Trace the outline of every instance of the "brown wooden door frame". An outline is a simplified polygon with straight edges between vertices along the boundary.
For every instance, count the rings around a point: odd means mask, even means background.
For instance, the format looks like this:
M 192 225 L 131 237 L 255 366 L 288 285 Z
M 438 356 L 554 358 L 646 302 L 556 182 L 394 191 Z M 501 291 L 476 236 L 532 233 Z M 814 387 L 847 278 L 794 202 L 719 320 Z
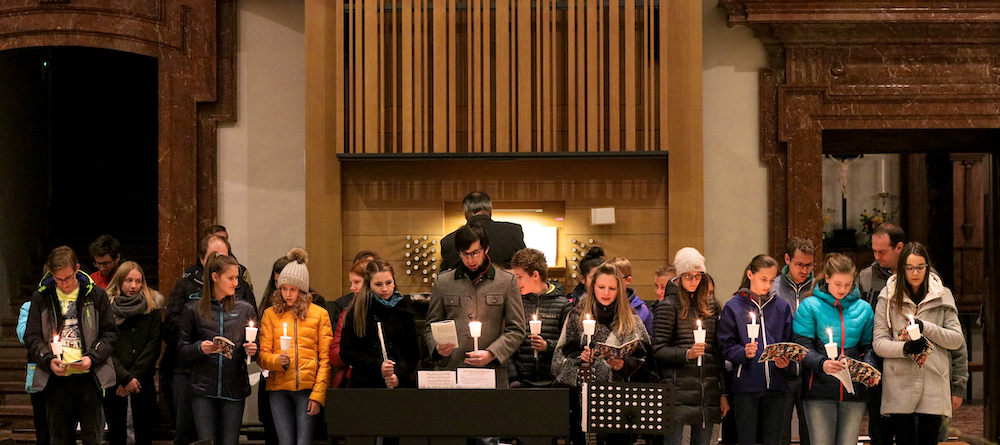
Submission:
M 158 135 L 158 256 L 159 284 L 162 289 L 169 289 L 185 267 L 196 261 L 199 230 L 217 222 L 217 122 L 235 120 L 236 83 L 235 78 L 236 11 L 235 0 L 191 0 L 169 1 L 160 0 L 151 2 L 39 2 L 33 6 L 14 5 L 9 2 L 0 5 L 0 50 L 34 47 L 71 46 L 102 48 L 150 56 L 158 59 L 159 120 Z

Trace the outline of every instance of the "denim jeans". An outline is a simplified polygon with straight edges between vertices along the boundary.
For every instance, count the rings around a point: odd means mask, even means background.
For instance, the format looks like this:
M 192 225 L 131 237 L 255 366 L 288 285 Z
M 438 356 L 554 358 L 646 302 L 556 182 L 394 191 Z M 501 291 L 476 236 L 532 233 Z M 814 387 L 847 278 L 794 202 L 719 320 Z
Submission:
M 244 400 L 235 401 L 196 395 L 193 398 L 193 412 L 199 440 L 211 440 L 214 445 L 238 445 L 244 408 Z
M 64 377 L 51 376 L 43 392 L 45 400 L 51 445 L 76 445 L 76 426 L 79 421 L 83 445 L 99 445 L 103 440 L 104 419 L 103 415 L 102 390 L 97 384 L 91 372 Z
M 173 393 L 175 433 L 174 445 L 188 445 L 198 440 L 198 436 L 194 420 L 193 407 L 190 383 L 190 375 L 186 373 L 173 373 Z
M 866 406 L 865 402 L 860 401 L 846 402 L 824 399 L 804 399 L 805 414 L 809 428 L 812 433 L 812 445 L 856 445 L 859 440 L 859 432 Z
M 309 390 L 295 391 L 280 390 L 276 391 L 268 391 L 268 398 L 279 445 L 310 445 L 313 440 L 313 434 L 317 416 L 308 415 L 309 396 L 313 390 Z
M 690 441 L 690 445 L 709 445 L 711 438 L 714 424 L 710 423 L 706 423 L 702 428 L 702 424 L 690 425 L 691 436 Z M 681 445 L 682 442 L 683 430 L 686 425 L 679 423 L 675 423 L 672 430 L 664 436 L 663 445 Z
M 758 425 L 758 412 L 760 419 L 763 445 L 778 445 L 781 438 L 784 406 L 785 402 L 785 391 L 764 391 L 757 393 L 736 393 L 733 398 L 733 414 L 735 418 L 739 445 L 755 445 Z
M 781 445 L 789 445 L 791 442 L 791 421 L 794 409 L 798 411 L 799 445 L 811 445 L 809 437 L 809 433 L 803 404 L 802 393 L 802 380 L 798 378 L 793 378 L 788 380 L 788 389 L 785 402 L 783 426 Z

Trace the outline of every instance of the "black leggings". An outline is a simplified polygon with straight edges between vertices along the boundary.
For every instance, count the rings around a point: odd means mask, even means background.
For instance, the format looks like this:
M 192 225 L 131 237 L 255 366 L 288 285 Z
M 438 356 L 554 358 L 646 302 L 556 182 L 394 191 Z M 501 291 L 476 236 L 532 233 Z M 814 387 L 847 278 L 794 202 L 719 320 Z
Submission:
M 892 432 L 896 439 L 896 444 L 901 445 L 933 445 L 938 443 L 937 438 L 942 420 L 941 415 L 934 415 L 914 413 L 915 414 L 893 414 L 888 417 Z

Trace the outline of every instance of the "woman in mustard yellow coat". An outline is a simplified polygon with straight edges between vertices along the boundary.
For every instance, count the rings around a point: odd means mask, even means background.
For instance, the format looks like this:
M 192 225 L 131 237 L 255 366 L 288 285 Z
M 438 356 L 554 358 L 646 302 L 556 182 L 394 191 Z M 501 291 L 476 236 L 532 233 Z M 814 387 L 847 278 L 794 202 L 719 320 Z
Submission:
M 270 297 L 273 303 L 263 314 L 259 335 L 260 348 L 258 358 L 261 367 L 268 372 L 266 385 L 272 413 L 280 445 L 304 445 L 312 443 L 316 417 L 325 401 L 326 392 L 330 379 L 329 347 L 333 336 L 332 325 L 327 311 L 311 303 L 308 272 L 306 265 L 307 254 L 303 249 L 295 248 L 288 253 L 290 261 L 283 269 L 277 281 L 278 288 Z

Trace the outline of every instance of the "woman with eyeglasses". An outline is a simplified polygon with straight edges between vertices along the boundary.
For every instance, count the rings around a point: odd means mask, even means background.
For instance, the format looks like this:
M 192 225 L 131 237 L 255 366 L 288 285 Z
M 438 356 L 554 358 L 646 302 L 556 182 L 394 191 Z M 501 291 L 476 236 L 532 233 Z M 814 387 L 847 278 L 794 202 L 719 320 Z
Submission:
M 951 291 L 945 287 L 937 274 L 930 271 L 930 259 L 926 247 L 914 241 L 903 246 L 896 271 L 880 294 L 875 312 L 873 347 L 877 355 L 884 359 L 882 381 L 883 386 L 881 414 L 889 417 L 889 424 L 897 444 L 936 444 L 942 416 L 952 416 L 949 351 L 963 346 L 963 337 L 955 301 Z M 909 332 L 919 330 L 919 339 L 911 338 Z M 926 353 L 922 366 L 916 363 Z
M 664 298 L 656 308 L 653 324 L 652 355 L 659 365 L 662 382 L 672 384 L 675 390 L 674 428 L 665 436 L 664 445 L 680 445 L 684 426 L 691 426 L 691 445 L 707 445 L 710 441 L 714 424 L 719 424 L 729 409 L 728 399 L 725 395 L 724 360 L 719 352 L 715 331 L 721 309 L 711 293 L 711 279 L 705 272 L 705 258 L 695 248 L 685 247 L 675 254 L 674 265 L 679 275 L 666 285 Z M 694 336 L 697 329 L 704 330 L 705 338 L 701 341 Z

